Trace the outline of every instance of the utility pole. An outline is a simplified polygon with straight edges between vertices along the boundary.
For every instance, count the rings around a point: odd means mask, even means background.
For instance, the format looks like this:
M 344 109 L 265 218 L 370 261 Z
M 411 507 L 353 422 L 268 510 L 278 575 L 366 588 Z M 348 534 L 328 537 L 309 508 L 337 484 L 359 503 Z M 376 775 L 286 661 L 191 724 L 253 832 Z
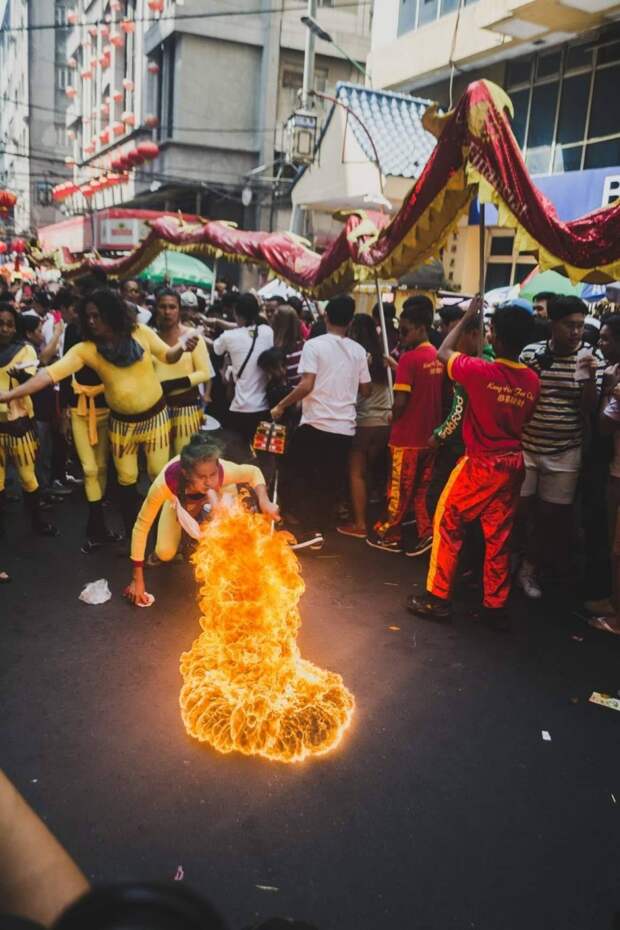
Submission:
M 311 98 L 310 94 L 314 89 L 315 53 L 315 36 L 311 29 L 306 29 L 302 93 L 301 105 L 304 110 L 310 109 L 311 105 Z M 315 18 L 317 5 L 316 0 L 307 0 L 307 17 Z

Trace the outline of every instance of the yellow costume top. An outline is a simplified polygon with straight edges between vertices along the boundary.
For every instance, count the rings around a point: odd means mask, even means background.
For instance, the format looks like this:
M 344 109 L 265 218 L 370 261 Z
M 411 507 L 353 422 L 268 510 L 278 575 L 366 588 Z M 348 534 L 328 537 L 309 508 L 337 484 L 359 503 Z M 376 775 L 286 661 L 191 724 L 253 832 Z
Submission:
M 98 352 L 96 344 L 91 341 L 77 343 L 58 361 L 48 367 L 47 371 L 52 379 L 56 383 L 80 370 L 84 366 L 88 366 L 96 372 L 103 383 L 106 401 L 112 411 L 122 414 L 138 414 L 148 410 L 156 404 L 162 396 L 162 389 L 153 367 L 154 357 L 163 363 L 170 348 L 150 328 L 138 323 L 132 333 L 132 337 L 144 350 L 142 358 L 127 367 L 120 367 L 109 362 Z
M 195 387 L 202 383 L 206 383 L 214 377 L 214 372 L 204 339 L 200 337 L 197 345 L 192 352 L 187 351 L 183 353 L 179 361 L 171 365 L 156 359 L 154 361 L 155 371 L 160 382 L 185 378 L 189 378 L 189 386 L 181 387 L 170 392 L 170 396 L 182 394 L 190 387 Z
M 17 382 L 9 377 L 8 371 L 18 365 L 22 371 L 32 376 L 37 373 L 38 361 L 36 352 L 32 345 L 26 344 L 20 348 L 6 365 L 0 368 L 0 391 L 8 391 L 16 386 Z M 27 396 L 5 403 L 0 403 L 0 421 L 12 420 L 24 416 L 32 417 L 34 415 L 31 397 Z M 31 365 L 24 365 L 31 361 Z
M 175 456 L 162 470 L 152 484 L 140 510 L 133 529 L 131 545 L 131 559 L 137 563 L 143 560 L 149 531 L 160 510 L 165 502 L 173 504 L 179 501 L 177 497 L 181 473 L 180 456 Z M 218 493 L 236 494 L 238 484 L 248 484 L 252 489 L 266 482 L 260 469 L 252 465 L 238 464 L 219 459 L 219 482 Z M 205 494 L 204 501 L 208 499 Z

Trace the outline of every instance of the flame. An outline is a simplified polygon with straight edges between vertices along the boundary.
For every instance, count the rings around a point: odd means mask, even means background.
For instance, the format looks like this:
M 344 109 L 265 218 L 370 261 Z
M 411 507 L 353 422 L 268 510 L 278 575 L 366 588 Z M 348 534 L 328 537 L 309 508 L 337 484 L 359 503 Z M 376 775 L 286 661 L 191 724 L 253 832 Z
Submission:
M 296 555 L 288 546 L 286 533 L 272 533 L 266 518 L 235 505 L 230 509 L 221 508 L 206 527 L 192 559 L 198 584 L 202 631 L 189 650 L 181 656 L 180 668 L 184 681 L 180 697 L 182 718 L 188 734 L 224 753 L 235 751 L 283 762 L 298 762 L 310 756 L 326 754 L 336 747 L 351 722 L 355 701 L 338 674 L 321 669 L 301 657 L 296 640 L 301 623 L 298 604 L 305 587 Z

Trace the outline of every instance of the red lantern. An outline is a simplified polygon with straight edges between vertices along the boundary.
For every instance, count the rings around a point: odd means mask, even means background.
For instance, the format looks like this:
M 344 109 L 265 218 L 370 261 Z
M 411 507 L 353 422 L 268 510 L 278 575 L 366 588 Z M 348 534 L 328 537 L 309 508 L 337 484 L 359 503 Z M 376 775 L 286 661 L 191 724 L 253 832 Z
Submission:
M 67 23 L 71 25 L 75 25 L 78 21 L 78 12 L 75 10 L 68 10 L 66 14 Z
M 93 196 L 95 192 L 92 187 L 91 185 L 86 185 L 81 188 L 81 192 L 85 198 L 89 198 Z
M 0 241 L 0 255 L 4 254 L 8 251 L 8 247 L 6 243 L 4 241 Z
M 163 12 L 164 6 L 164 0 L 147 0 L 147 5 L 152 12 L 159 13 Z
M 160 151 L 159 146 L 154 142 L 150 141 L 146 141 L 140 143 L 137 147 L 137 152 L 146 160 L 151 160 L 157 158 Z
M 152 75 L 157 75 L 160 71 L 160 65 L 156 62 L 152 61 L 147 64 L 147 71 Z
M 134 113 L 130 111 L 123 111 L 121 118 L 124 123 L 129 126 L 135 126 L 136 122 L 136 118 Z
M 134 83 L 131 79 L 124 78 L 122 82 L 123 87 L 126 91 L 130 92 L 134 90 Z
M 150 114 L 145 117 L 144 121 L 144 125 L 148 128 L 152 129 L 157 127 L 159 124 L 159 120 L 157 116 L 152 114 Z
M 20 255 L 25 253 L 26 247 L 26 243 L 24 239 L 17 238 L 12 241 L 10 247 L 11 251 L 15 254 Z
M 6 190 L 0 190 L 0 213 L 7 212 L 13 208 L 17 200 L 17 196 L 13 192 Z
M 75 69 L 77 66 L 77 60 L 73 57 L 69 57 L 67 60 L 67 67 L 71 69 Z
M 108 26 L 106 25 L 101 25 L 100 28 L 100 33 L 103 38 L 107 38 L 109 34 L 110 31 Z
M 117 48 L 121 48 L 124 44 L 124 36 L 120 33 L 115 32 L 110 34 L 110 43 Z
M 135 32 L 135 22 L 125 19 L 120 23 L 120 27 L 123 32 L 127 34 Z
M 106 128 L 99 133 L 99 139 L 102 145 L 108 145 L 110 140 L 109 129 Z
M 123 99 L 123 93 L 122 91 L 118 89 L 114 89 L 112 92 L 112 98 L 115 102 L 119 102 L 120 103 Z
M 125 172 L 130 166 L 127 153 L 122 153 L 117 160 L 118 168 L 120 171 Z
M 130 150 L 127 154 L 127 160 L 130 167 L 136 167 L 142 164 L 144 160 L 143 155 L 138 151 L 138 147 Z
M 75 87 L 68 85 L 65 90 L 66 96 L 72 99 L 76 97 L 77 95 L 77 90 Z
M 117 156 L 112 159 L 110 163 L 110 167 L 113 171 L 118 172 L 122 170 L 123 165 L 121 156 Z
M 90 69 L 83 69 L 80 73 L 81 78 L 86 80 L 92 78 L 92 73 Z
M 124 134 L 125 130 L 124 124 L 121 122 L 115 122 L 112 127 L 113 132 L 115 136 L 120 136 Z

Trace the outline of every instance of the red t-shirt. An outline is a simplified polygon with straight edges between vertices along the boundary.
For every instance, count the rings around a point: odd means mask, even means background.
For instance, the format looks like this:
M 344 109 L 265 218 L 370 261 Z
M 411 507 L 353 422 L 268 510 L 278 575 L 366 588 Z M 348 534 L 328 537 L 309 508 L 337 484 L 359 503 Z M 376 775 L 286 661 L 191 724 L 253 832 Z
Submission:
M 437 358 L 437 350 L 428 342 L 424 342 L 413 349 L 406 351 L 399 360 L 395 378 L 394 391 L 410 392 L 408 403 L 400 418 L 391 425 L 390 444 L 397 447 L 426 448 L 433 431 L 442 421 L 442 402 L 445 368 Z
M 522 430 L 532 415 L 538 398 L 540 385 L 538 375 L 526 366 L 518 362 L 499 358 L 492 362 L 476 357 L 455 353 L 449 360 L 447 368 L 449 377 L 463 386 L 468 398 L 462 429 L 463 438 L 467 454 L 500 453 L 520 450 Z

